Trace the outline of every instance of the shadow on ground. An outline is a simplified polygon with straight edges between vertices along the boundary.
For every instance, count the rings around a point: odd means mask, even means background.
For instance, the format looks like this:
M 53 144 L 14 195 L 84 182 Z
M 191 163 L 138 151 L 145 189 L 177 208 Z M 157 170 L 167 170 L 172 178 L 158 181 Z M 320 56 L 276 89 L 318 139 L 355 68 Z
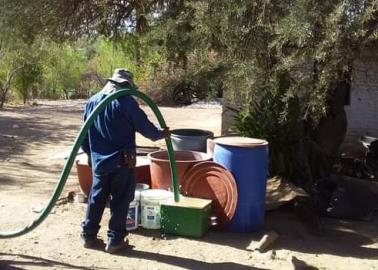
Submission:
M 44 108 L 36 113 L 33 109 L 27 110 L 16 109 L 15 113 L 3 114 L 0 119 L 0 160 L 10 160 L 15 155 L 20 156 L 24 154 L 24 153 L 31 143 L 36 144 L 43 144 L 47 143 L 51 144 L 60 143 L 63 141 L 69 141 L 73 143 L 76 137 L 75 133 L 70 134 L 66 131 L 79 130 L 81 123 L 80 119 L 78 122 L 79 117 L 73 117 L 72 124 L 65 123 L 61 123 L 54 121 L 54 113 L 62 113 L 52 109 L 50 114 L 48 108 Z M 79 116 L 82 112 L 68 110 L 63 113 L 66 114 L 75 114 Z M 68 115 L 68 121 L 71 117 Z
M 370 222 L 344 221 L 335 219 L 324 219 L 324 232 L 321 236 L 312 234 L 309 228 L 292 212 L 287 210 L 274 210 L 266 213 L 266 221 L 265 230 L 261 232 L 251 233 L 236 233 L 224 231 L 217 231 L 211 230 L 205 234 L 203 238 L 194 238 L 194 240 L 220 245 L 228 246 L 239 249 L 244 250 L 253 242 L 257 243 L 266 231 L 273 230 L 279 234 L 279 238 L 271 248 L 278 250 L 282 249 L 312 254 L 330 254 L 342 257 L 348 257 L 364 259 L 378 259 L 378 247 L 367 247 L 365 246 L 377 243 L 378 219 L 374 221 Z M 131 233 L 138 234 L 148 237 L 160 239 L 161 235 L 159 231 L 141 229 Z M 168 241 L 178 238 L 178 236 L 168 235 L 162 237 Z
M 267 214 L 267 228 L 275 230 L 280 236 L 274 247 L 277 250 L 283 249 L 305 253 L 314 254 L 330 254 L 338 256 L 365 259 L 378 259 L 378 246 L 370 247 L 366 246 L 378 243 L 376 238 L 378 231 L 378 218 L 371 222 L 349 221 L 327 218 L 322 218 L 324 225 L 323 233 L 319 236 L 311 233 L 311 228 L 306 227 L 292 212 L 284 211 L 272 211 Z
M 179 266 L 180 268 L 191 269 L 197 269 L 206 270 L 208 269 L 227 270 L 231 269 L 236 270 L 263 270 L 263 268 L 258 268 L 251 266 L 244 265 L 233 262 L 211 263 L 201 261 L 192 259 L 162 254 L 153 253 L 144 251 L 135 250 L 131 249 L 132 250 L 127 250 L 123 252 L 120 256 L 124 256 L 137 258 L 145 260 L 156 261 L 162 263 L 168 264 L 174 266 Z
M 224 231 L 216 231 L 212 230 L 206 233 L 204 237 L 199 239 L 194 238 L 194 240 L 220 245 L 228 246 L 239 249 L 244 250 L 253 242 L 257 243 L 266 231 L 273 230 L 279 234 L 279 238 L 271 248 L 278 250 L 282 249 L 311 254 L 330 254 L 343 257 L 348 257 L 364 259 L 378 259 L 378 246 L 372 247 L 365 246 L 377 243 L 378 227 L 378 218 L 371 222 L 344 221 L 335 219 L 324 219 L 325 226 L 324 233 L 320 236 L 312 234 L 310 229 L 303 224 L 294 213 L 286 210 L 271 211 L 266 213 L 266 222 L 264 231 L 253 233 L 236 233 Z M 139 230 L 132 233 L 158 239 L 162 238 L 160 232 L 152 230 Z M 177 238 L 177 236 L 168 235 L 164 237 L 169 241 Z
M 12 254 L 0 253 L 0 256 L 14 257 L 18 260 L 9 260 L 0 259 L 0 269 L 5 270 L 21 270 L 26 269 L 32 267 L 40 269 L 62 268 L 69 269 L 85 270 L 98 269 L 98 270 L 105 269 L 109 268 L 88 267 L 84 267 L 52 260 L 46 259 L 39 257 L 32 256 L 20 254 Z

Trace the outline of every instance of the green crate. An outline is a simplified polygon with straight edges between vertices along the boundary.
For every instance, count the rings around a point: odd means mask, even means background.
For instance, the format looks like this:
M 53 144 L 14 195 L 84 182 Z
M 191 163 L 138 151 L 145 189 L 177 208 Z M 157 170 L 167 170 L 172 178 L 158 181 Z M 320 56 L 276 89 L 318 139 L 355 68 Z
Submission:
M 161 204 L 161 229 L 162 233 L 169 234 L 184 236 L 195 237 L 202 237 L 209 228 L 210 224 L 211 206 L 211 200 L 198 199 L 198 198 L 181 197 L 179 202 L 165 202 Z

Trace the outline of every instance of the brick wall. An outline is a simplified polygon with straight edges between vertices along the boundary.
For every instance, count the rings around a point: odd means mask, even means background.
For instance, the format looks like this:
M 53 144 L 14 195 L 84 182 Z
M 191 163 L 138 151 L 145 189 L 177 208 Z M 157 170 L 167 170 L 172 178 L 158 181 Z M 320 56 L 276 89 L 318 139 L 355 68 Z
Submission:
M 378 137 L 378 50 L 371 49 L 364 52 L 360 59 L 356 60 L 353 67 L 353 76 L 350 99 L 350 106 L 345 106 L 346 114 L 347 112 L 348 125 L 345 143 L 348 144 L 356 142 L 360 136 L 365 135 L 376 137 Z

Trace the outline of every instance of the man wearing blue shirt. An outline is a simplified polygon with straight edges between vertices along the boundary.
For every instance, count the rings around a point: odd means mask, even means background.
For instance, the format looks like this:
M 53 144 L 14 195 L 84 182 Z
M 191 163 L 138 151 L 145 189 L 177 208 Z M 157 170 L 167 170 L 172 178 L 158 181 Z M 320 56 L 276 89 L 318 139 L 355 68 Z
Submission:
M 136 152 L 135 133 L 137 132 L 154 141 L 170 136 L 169 129 L 161 130 L 149 121 L 145 113 L 131 96 L 123 96 L 109 103 L 98 116 L 89 130 L 86 140 L 82 143 L 82 148 L 88 155 L 92 168 L 93 182 L 89 196 L 85 220 L 82 224 L 82 231 L 81 236 L 84 241 L 84 247 L 89 248 L 93 247 L 97 241 L 97 234 L 100 228 L 100 222 L 108 199 L 110 196 L 110 207 L 111 215 L 108 227 L 108 238 L 105 250 L 110 253 L 116 252 L 127 246 L 123 239 L 127 236 L 126 225 L 126 220 L 130 202 L 134 200 L 135 186 L 135 174 L 134 170 L 136 159 Z M 86 105 L 84 112 L 84 122 L 98 104 L 108 95 L 122 88 L 135 88 L 132 73 L 124 69 L 116 69 L 113 75 L 102 90 L 90 98 Z

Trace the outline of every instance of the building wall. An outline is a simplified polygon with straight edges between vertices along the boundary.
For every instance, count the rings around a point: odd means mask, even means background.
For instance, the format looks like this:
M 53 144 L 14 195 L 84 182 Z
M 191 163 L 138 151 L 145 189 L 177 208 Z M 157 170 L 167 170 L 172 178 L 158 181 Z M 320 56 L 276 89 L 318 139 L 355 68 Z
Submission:
M 347 134 L 345 139 L 346 143 L 352 143 L 357 141 L 360 136 L 365 135 L 376 137 L 378 137 L 378 50 L 371 50 L 364 53 L 364 55 L 354 63 L 353 70 L 353 75 L 350 99 L 350 106 L 345 106 L 348 122 Z

